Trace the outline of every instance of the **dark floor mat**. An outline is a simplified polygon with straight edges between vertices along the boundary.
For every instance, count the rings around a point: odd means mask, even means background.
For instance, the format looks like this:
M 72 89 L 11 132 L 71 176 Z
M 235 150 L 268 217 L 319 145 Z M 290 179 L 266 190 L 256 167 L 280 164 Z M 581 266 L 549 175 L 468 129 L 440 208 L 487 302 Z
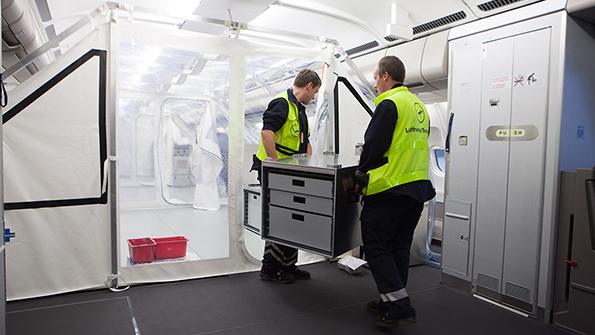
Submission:
M 539 321 L 526 318 L 496 307 L 465 294 L 443 287 L 436 287 L 421 291 L 413 292 L 411 296 L 418 313 L 418 320 L 416 324 L 388 329 L 388 330 L 375 327 L 375 317 L 365 310 L 365 303 L 357 303 L 320 312 L 301 315 L 295 315 L 289 318 L 271 319 L 267 321 L 240 327 L 234 327 L 206 332 L 195 333 L 194 335 L 216 334 L 221 335 L 270 335 L 282 333 L 288 335 L 313 334 L 337 334 L 346 335 L 386 333 L 417 335 L 428 334 L 455 334 L 459 335 L 474 334 L 491 335 L 512 334 L 531 334 L 550 335 L 567 334 L 560 330 Z
M 16 310 L 11 311 L 7 313 L 7 335 L 15 335 L 49 334 L 72 335 L 109 335 L 134 334 L 135 330 L 127 298 L 123 297 L 114 297 L 109 299 L 87 301 L 67 304 Z
M 378 297 L 371 273 L 367 269 L 358 275 L 350 275 L 338 269 L 336 264 L 324 262 L 303 267 L 312 273 L 312 279 L 287 285 L 260 281 L 257 272 L 188 281 L 137 286 L 121 293 L 113 293 L 106 290 L 80 293 L 9 303 L 9 335 L 38 334 L 39 328 L 18 331 L 20 324 L 28 325 L 33 320 L 41 320 L 57 334 L 134 334 L 130 312 L 125 302 L 129 299 L 141 335 L 272 334 L 364 334 L 380 332 L 374 325 L 374 317 L 365 311 L 365 303 Z M 564 333 L 542 322 L 522 317 L 472 297 L 468 294 L 447 288 L 440 284 L 440 270 L 424 266 L 411 268 L 407 289 L 418 312 L 418 323 L 392 331 L 401 334 L 562 334 Z M 52 305 L 102 299 L 118 302 L 112 307 L 92 302 L 70 306 L 47 308 Z M 18 311 L 32 307 L 39 308 L 23 312 Z M 76 326 L 84 323 L 88 324 L 86 328 Z M 76 328 L 69 324 L 74 320 Z

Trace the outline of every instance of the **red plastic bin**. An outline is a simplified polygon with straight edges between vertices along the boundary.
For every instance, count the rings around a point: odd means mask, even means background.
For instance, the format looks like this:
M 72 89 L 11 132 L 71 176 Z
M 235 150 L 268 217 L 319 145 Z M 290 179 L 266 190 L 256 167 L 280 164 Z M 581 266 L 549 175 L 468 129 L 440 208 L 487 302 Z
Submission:
M 133 263 L 149 263 L 153 261 L 155 252 L 156 244 L 154 240 L 150 238 L 138 238 L 136 239 L 128 239 L 129 252 L 131 259 Z
M 184 236 L 177 236 L 173 237 L 152 238 L 156 244 L 155 251 L 155 259 L 161 259 L 180 258 L 186 256 L 186 251 L 187 243 L 188 239 Z

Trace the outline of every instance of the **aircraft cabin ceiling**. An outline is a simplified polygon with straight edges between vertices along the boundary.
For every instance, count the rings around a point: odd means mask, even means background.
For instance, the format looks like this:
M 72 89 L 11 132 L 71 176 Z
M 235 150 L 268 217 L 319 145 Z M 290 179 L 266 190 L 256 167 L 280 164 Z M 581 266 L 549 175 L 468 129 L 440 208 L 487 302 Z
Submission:
M 121 3 L 130 7 L 136 18 L 147 14 L 166 19 L 181 29 L 217 35 L 230 34 L 225 26 L 201 22 L 197 17 L 236 21 L 258 27 L 322 37 L 337 40 L 349 56 L 356 58 L 375 50 L 417 39 L 471 21 L 544 0 L 376 0 L 372 1 L 350 0 L 128 0 Z M 8 68 L 103 4 L 106 0 L 2 0 L 3 32 L 3 69 Z M 146 46 L 147 50 L 133 49 L 123 41 L 122 48 L 131 52 L 122 60 L 131 64 L 141 63 L 148 69 L 161 69 L 148 75 L 131 76 L 125 86 L 131 89 L 143 90 L 146 83 L 161 92 L 171 92 L 172 86 L 184 83 L 190 87 L 200 72 L 204 73 L 200 80 L 211 80 L 203 75 L 216 68 L 209 55 L 189 55 L 182 52 Z M 66 42 L 6 80 L 9 89 L 18 85 L 70 47 Z M 312 41 L 301 40 L 293 36 L 284 36 L 248 30 L 240 31 L 240 38 L 253 39 L 290 45 L 312 45 Z M 568 6 L 585 16 L 592 15 L 595 0 L 568 0 Z M 255 71 L 254 76 L 268 78 L 268 74 Z M 278 59 L 260 60 L 261 62 L 274 64 Z M 304 61 L 295 59 L 288 62 L 300 63 Z M 197 88 L 205 84 L 196 82 Z
M 413 38 L 421 36 L 459 24 L 535 2 L 540 0 L 418 0 L 414 1 L 398 0 L 377 0 L 371 1 L 349 0 L 173 0 L 128 0 L 121 3 L 155 10 L 159 13 L 185 18 L 194 15 L 203 17 L 237 21 L 252 25 L 336 39 L 350 55 L 373 48 L 403 42 L 401 28 L 414 30 Z M 34 2 L 38 10 L 49 38 L 61 32 L 81 17 L 101 5 L 104 0 L 23 0 Z M 182 29 L 223 35 L 225 28 L 210 24 L 187 21 L 182 25 Z M 3 4 L 12 0 L 2 0 Z

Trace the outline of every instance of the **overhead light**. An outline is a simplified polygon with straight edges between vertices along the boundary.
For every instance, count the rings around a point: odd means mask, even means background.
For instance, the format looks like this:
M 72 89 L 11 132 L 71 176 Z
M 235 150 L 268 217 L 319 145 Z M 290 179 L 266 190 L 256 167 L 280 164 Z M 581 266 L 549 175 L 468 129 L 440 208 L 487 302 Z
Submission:
M 413 39 L 413 29 L 409 19 L 409 12 L 405 10 L 398 6 L 396 1 L 391 3 L 391 12 L 390 22 L 386 26 L 386 32 L 385 37 L 395 40 L 399 39 L 408 41 Z

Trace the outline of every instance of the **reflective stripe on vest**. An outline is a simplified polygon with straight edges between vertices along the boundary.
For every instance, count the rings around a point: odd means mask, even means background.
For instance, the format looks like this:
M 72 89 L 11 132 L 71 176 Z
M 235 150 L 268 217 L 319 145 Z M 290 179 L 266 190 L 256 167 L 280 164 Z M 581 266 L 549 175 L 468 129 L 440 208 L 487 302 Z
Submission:
M 419 180 L 429 180 L 429 148 L 428 144 L 429 126 L 429 116 L 426 108 L 422 102 L 405 87 L 401 86 L 387 91 L 378 96 L 375 101 L 376 105 L 385 100 L 390 100 L 396 105 L 398 117 L 389 150 L 383 156 L 387 158 L 387 163 L 377 168 L 368 171 L 369 181 L 363 195 L 373 195 L 403 184 Z
M 276 154 L 278 159 L 289 157 L 294 154 L 299 153 L 301 129 L 300 128 L 298 112 L 298 106 L 289 100 L 287 89 L 278 95 L 273 99 L 282 98 L 287 101 L 289 109 L 287 119 L 282 128 L 275 132 Z M 262 161 L 267 157 L 267 155 L 261 136 L 259 148 L 256 156 Z

